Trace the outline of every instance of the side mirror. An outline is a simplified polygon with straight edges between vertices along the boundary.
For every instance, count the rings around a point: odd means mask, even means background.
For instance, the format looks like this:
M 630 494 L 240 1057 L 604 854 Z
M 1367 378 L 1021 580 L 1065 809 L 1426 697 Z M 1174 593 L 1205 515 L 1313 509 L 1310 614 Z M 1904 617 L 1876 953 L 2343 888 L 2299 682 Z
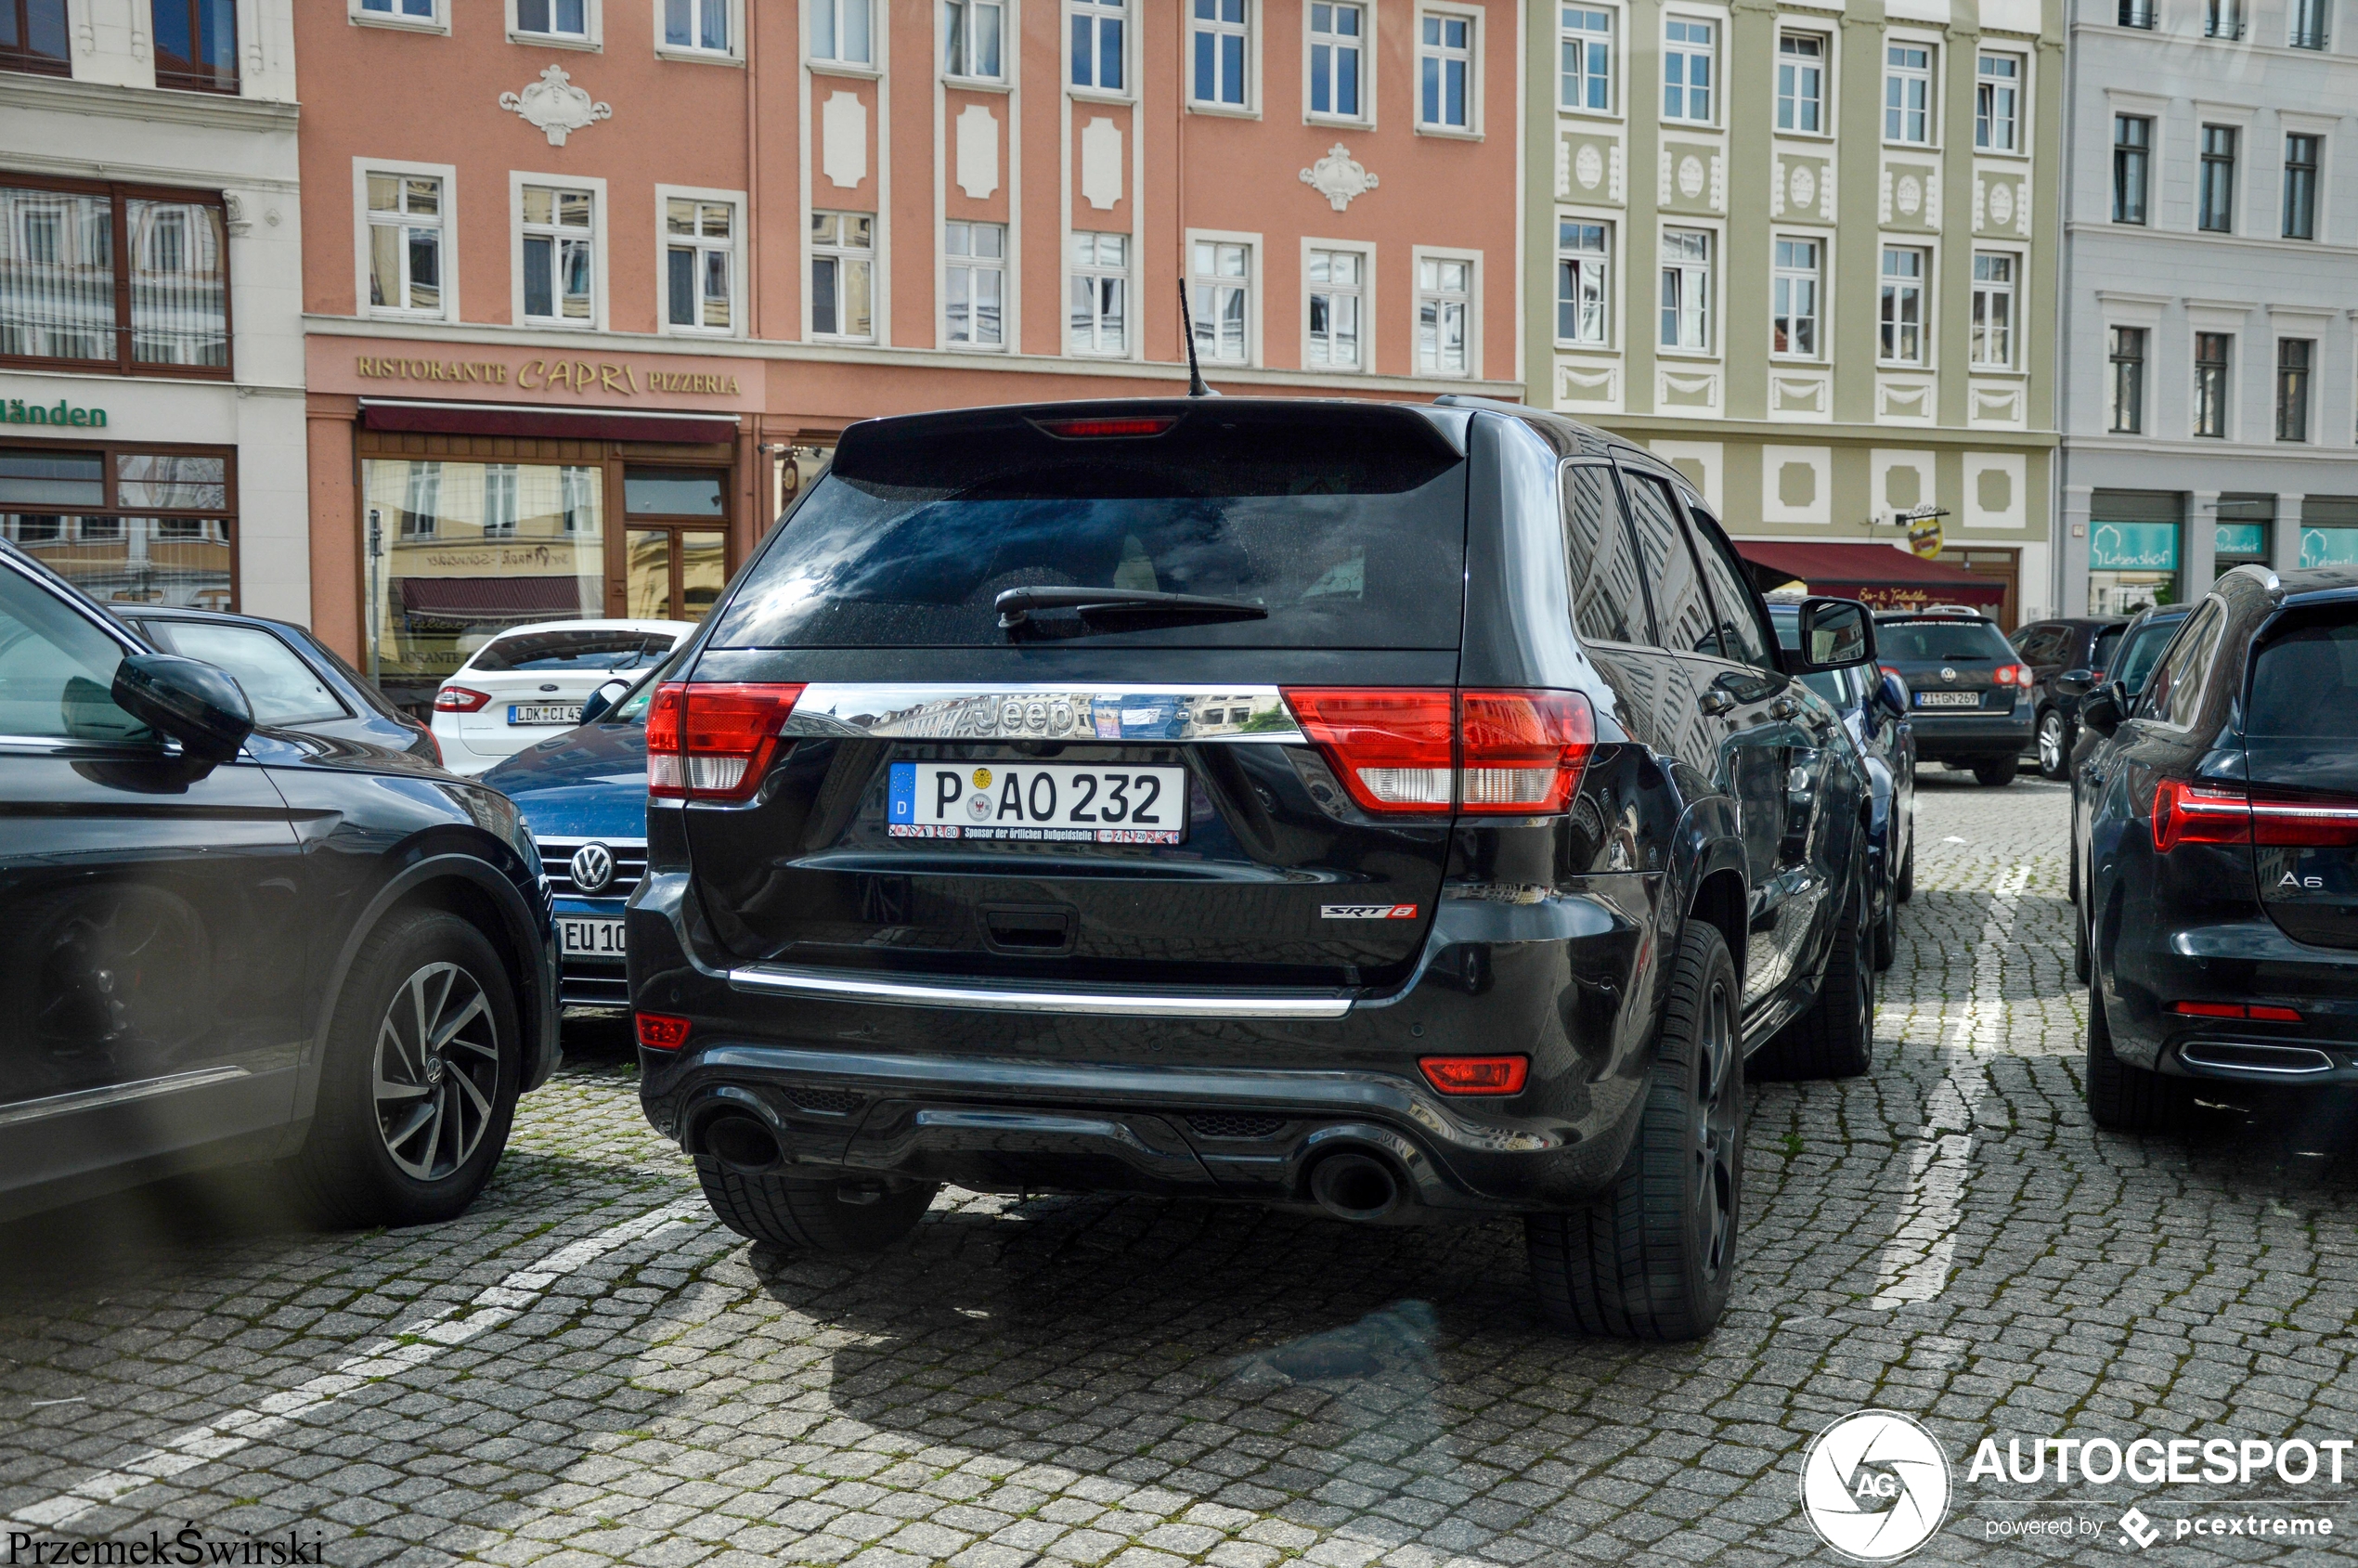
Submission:
M 1876 704 L 1896 718 L 1904 717 L 1909 711 L 1909 694 L 1905 684 L 1898 675 L 1885 671 L 1874 690 L 1872 698 Z
M 579 722 L 585 725 L 598 721 L 610 712 L 625 694 L 632 689 L 633 682 L 616 679 L 602 683 L 584 703 Z
M 2058 693 L 2067 695 L 2085 695 L 2094 683 L 2094 673 L 2085 667 L 2066 671 L 2052 678 L 2053 688 Z
M 2086 728 L 2101 736 L 2108 738 L 2116 733 L 2125 716 L 2118 685 L 2100 691 L 2084 702 L 2079 712 L 2079 721 Z
M 215 766 L 234 759 L 254 726 L 251 705 L 234 678 L 215 665 L 161 653 L 126 655 L 113 678 L 110 696 L 123 710 L 158 732 L 178 742 L 190 759 Z
M 1804 600 L 1799 606 L 1797 647 L 1785 653 L 1786 671 L 1796 676 L 1872 663 L 1876 656 L 1872 618 L 1865 605 L 1854 600 L 1812 597 Z

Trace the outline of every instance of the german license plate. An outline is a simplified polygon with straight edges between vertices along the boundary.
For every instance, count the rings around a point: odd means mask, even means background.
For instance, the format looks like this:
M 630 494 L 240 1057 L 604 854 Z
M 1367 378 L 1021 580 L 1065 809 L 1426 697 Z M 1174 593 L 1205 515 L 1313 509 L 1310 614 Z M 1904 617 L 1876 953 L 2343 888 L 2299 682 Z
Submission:
M 510 705 L 508 722 L 512 726 L 534 725 L 575 725 L 580 722 L 582 705 L 577 704 L 526 704 Z
M 1185 771 L 1182 768 L 1015 763 L 900 762 L 889 768 L 888 832 L 895 837 L 1030 840 L 1123 844 L 1177 844 L 1184 840 L 1186 811 Z
M 625 953 L 625 921 L 621 919 L 560 916 L 557 921 L 563 955 L 570 956 L 622 957 Z
M 1915 693 L 1916 706 L 1924 708 L 1978 708 L 1981 705 L 1981 694 L 1976 692 L 1951 692 L 1936 691 Z

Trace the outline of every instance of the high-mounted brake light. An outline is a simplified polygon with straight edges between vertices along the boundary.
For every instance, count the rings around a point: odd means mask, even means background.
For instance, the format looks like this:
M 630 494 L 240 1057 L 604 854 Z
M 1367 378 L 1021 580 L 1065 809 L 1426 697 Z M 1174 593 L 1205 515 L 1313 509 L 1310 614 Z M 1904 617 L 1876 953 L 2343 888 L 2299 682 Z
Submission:
M 1521 1092 L 1527 1080 L 1529 1058 L 1522 1055 L 1489 1056 L 1424 1056 L 1418 1061 L 1421 1071 L 1433 1089 L 1449 1095 L 1509 1095 Z
M 446 685 L 437 691 L 432 705 L 435 711 L 470 713 L 481 710 L 490 700 L 490 694 L 480 691 L 455 685 Z
M 1110 418 L 1092 418 L 1031 421 L 1036 428 L 1050 435 L 1064 439 L 1155 436 L 1166 433 L 1179 422 L 1179 415 Z
M 1537 690 L 1479 691 L 1428 688 L 1286 688 L 1283 693 L 1305 733 L 1317 745 L 1353 799 L 1364 810 L 1375 814 L 1431 814 L 1455 809 L 1468 813 L 1544 815 L 1567 810 L 1594 744 L 1593 717 L 1587 699 L 1577 693 Z
M 741 801 L 752 798 L 780 748 L 782 729 L 805 687 L 799 683 L 740 683 L 697 682 L 662 684 L 650 704 L 646 733 L 649 793 L 654 797 L 719 801 Z
M 636 1012 L 634 1021 L 637 1040 L 641 1046 L 651 1049 L 671 1051 L 680 1049 L 685 1043 L 691 1031 L 691 1020 L 680 1017 Z

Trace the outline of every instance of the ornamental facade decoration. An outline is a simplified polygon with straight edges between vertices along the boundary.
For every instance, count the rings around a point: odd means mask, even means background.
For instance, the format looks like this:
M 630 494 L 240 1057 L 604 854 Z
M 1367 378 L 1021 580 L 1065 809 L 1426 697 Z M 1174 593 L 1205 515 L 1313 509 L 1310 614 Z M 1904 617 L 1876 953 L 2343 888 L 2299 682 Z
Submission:
M 1300 179 L 1328 199 L 1333 211 L 1341 213 L 1346 210 L 1352 200 L 1378 188 L 1380 178 L 1350 157 L 1346 144 L 1337 143 L 1332 146 L 1327 155 L 1309 167 L 1300 171 Z
M 590 93 L 572 84 L 565 69 L 552 63 L 542 71 L 538 81 L 526 86 L 522 93 L 504 92 L 499 99 L 499 108 L 516 113 L 527 123 L 543 131 L 551 147 L 564 147 L 569 134 L 613 116 L 611 103 L 592 101 Z

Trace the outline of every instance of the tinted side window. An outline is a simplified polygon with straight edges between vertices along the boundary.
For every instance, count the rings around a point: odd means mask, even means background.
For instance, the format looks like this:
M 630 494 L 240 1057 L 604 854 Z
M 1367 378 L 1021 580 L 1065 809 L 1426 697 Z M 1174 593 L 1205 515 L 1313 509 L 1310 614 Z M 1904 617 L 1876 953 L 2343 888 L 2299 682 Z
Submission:
M 120 646 L 66 604 L 14 571 L 0 567 L 0 735 L 119 742 L 146 734 L 143 725 L 111 701 L 111 684 L 124 654 Z
M 1586 641 L 1616 642 L 1649 641 L 1642 576 L 1609 468 L 1601 465 L 1567 466 L 1562 474 L 1562 520 L 1572 602 L 1578 634 Z
M 1659 643 L 1675 651 L 1722 655 L 1711 605 L 1667 486 L 1658 479 L 1625 472 L 1623 477 L 1654 608 Z
M 1761 624 L 1740 564 L 1721 540 L 1715 521 L 1699 509 L 1694 509 L 1693 542 L 1717 611 L 1717 622 L 1727 657 L 1774 671 L 1782 668 L 1773 651 L 1773 642 Z
M 2181 728 L 2189 724 L 2198 707 L 2205 680 L 2216 653 L 2224 616 L 2222 606 L 2214 600 L 2189 620 L 2161 659 L 2142 694 L 2138 715 Z

